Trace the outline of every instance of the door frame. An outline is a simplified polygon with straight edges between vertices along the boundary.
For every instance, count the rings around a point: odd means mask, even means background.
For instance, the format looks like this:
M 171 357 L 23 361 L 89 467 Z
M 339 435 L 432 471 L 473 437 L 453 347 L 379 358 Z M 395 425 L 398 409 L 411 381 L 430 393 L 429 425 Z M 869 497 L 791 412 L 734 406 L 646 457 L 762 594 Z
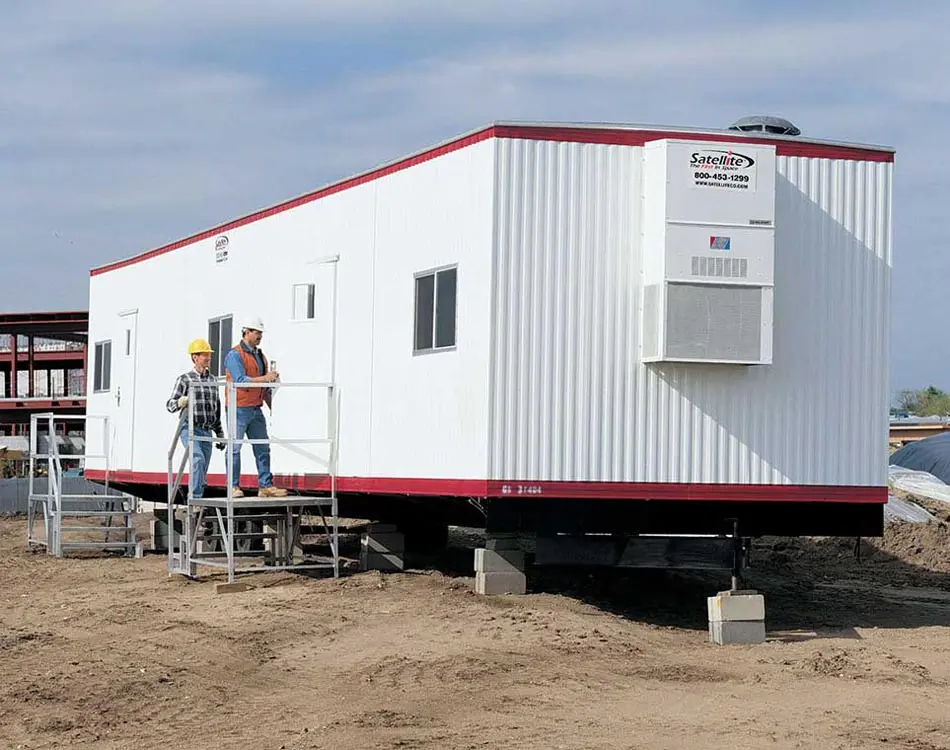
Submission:
M 330 366 L 330 377 L 329 382 L 336 386 L 337 333 L 338 311 L 338 272 L 340 257 L 339 253 L 308 260 L 307 265 L 318 267 L 332 264 L 332 289 L 330 306 L 331 310 L 330 333 L 331 343 Z M 319 271 L 315 270 L 312 277 L 316 283 Z
M 120 333 L 121 331 L 122 382 L 118 382 L 116 392 L 117 410 L 121 408 L 121 387 L 128 382 L 131 388 L 131 401 L 128 425 L 129 434 L 122 439 L 128 438 L 128 460 L 129 466 L 113 467 L 132 471 L 134 459 L 135 412 L 137 384 L 138 315 L 138 308 L 119 311 L 118 316 L 121 322 Z M 119 445 L 118 435 L 113 435 L 113 446 Z M 129 360 L 131 358 L 131 373 L 128 372 Z

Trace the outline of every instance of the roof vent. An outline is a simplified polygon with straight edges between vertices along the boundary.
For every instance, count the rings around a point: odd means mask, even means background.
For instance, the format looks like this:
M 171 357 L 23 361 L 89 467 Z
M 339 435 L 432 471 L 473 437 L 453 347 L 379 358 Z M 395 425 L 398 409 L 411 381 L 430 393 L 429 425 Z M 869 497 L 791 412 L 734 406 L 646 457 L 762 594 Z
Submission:
M 758 132 L 793 136 L 797 136 L 801 134 L 801 130 L 789 121 L 783 118 L 771 116 L 750 116 L 741 118 L 728 127 L 731 130 L 736 130 L 746 132 Z

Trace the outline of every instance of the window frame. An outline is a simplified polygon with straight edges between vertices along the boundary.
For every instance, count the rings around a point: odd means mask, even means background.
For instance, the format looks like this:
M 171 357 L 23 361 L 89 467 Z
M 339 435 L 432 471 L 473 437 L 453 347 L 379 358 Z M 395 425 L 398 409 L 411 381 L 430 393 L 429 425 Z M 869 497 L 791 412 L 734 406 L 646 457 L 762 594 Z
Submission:
M 413 274 L 412 296 L 413 302 L 412 335 L 412 356 L 426 355 L 457 350 L 458 346 L 458 263 L 430 268 Z M 439 274 L 455 270 L 455 301 L 452 325 L 453 335 L 453 341 L 451 345 L 437 346 L 439 290 Z M 418 326 L 419 309 L 418 304 L 418 280 L 432 276 L 433 280 L 432 311 L 432 346 L 418 349 L 416 337 Z
M 224 360 L 226 355 L 226 351 L 231 348 L 231 343 L 222 344 L 222 336 L 221 334 L 223 321 L 230 321 L 230 326 L 231 338 L 233 338 L 234 332 L 233 322 L 234 314 L 227 314 L 208 319 L 208 341 L 213 351 L 211 363 L 209 371 L 213 376 L 219 378 L 225 376 Z M 218 334 L 216 338 L 211 335 L 211 327 L 216 324 L 218 327 Z
M 294 283 L 291 288 L 291 321 L 297 323 L 303 323 L 314 322 L 316 319 L 316 283 L 311 281 L 304 281 L 306 282 Z M 297 317 L 296 302 L 296 298 L 297 290 L 305 286 L 308 290 L 306 317 Z
M 107 393 L 111 391 L 112 357 L 112 339 L 98 341 L 94 343 L 93 384 L 93 393 Z M 108 346 L 108 358 L 102 356 Z M 108 364 L 107 369 L 103 362 L 104 358 Z

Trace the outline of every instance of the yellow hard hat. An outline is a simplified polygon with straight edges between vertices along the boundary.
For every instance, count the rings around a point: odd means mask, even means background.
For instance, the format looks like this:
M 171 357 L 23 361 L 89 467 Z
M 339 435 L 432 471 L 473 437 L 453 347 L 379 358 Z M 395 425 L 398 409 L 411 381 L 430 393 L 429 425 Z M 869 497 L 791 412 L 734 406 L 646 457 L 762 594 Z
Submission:
M 189 344 L 188 349 L 189 355 L 204 353 L 213 353 L 213 350 L 207 340 L 199 338 L 194 340 Z

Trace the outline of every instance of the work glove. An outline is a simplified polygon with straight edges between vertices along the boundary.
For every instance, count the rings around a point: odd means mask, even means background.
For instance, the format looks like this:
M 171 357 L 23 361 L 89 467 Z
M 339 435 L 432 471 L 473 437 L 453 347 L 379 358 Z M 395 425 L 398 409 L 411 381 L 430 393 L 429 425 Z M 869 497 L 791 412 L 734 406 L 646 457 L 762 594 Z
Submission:
M 178 400 L 177 404 L 180 409 L 184 409 L 187 405 L 189 401 L 189 398 L 186 394 L 185 396 L 181 396 Z

